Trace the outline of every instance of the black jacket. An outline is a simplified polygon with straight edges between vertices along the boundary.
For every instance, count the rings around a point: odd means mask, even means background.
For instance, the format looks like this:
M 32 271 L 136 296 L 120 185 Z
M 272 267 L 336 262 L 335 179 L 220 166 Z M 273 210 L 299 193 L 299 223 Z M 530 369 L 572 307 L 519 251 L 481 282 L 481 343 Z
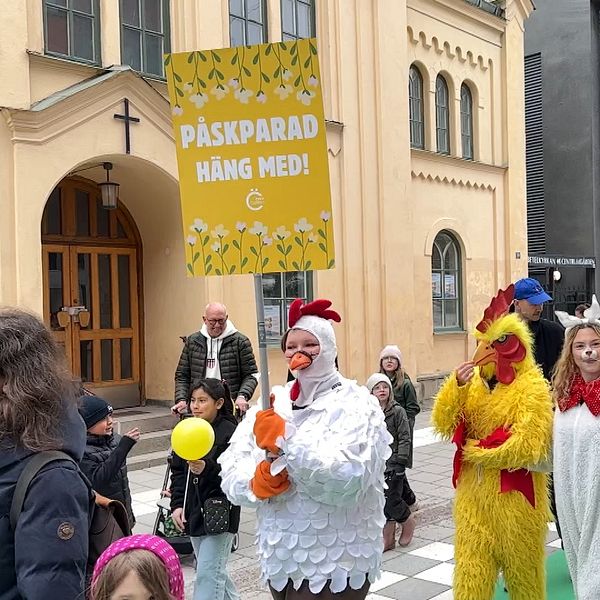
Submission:
M 257 380 L 254 376 L 258 371 L 250 340 L 240 332 L 236 331 L 221 340 L 218 355 L 221 377 L 227 382 L 234 400 L 240 394 L 244 395 L 248 401 L 251 398 L 257 385 Z M 207 338 L 199 331 L 187 337 L 175 374 L 175 401 L 188 401 L 190 384 L 193 380 L 203 378 L 206 372 Z
M 187 523 L 186 529 L 188 534 L 192 536 L 199 536 L 206 535 L 202 507 L 205 500 L 209 498 L 226 498 L 221 488 L 220 466 L 217 462 L 217 458 L 226 450 L 236 427 L 233 422 L 218 416 L 212 424 L 215 434 L 215 442 L 213 448 L 203 459 L 206 463 L 204 471 L 199 475 L 190 473 L 188 493 L 184 512 Z M 188 467 L 187 462 L 173 452 L 171 480 L 171 510 L 183 507 Z M 230 513 L 229 533 L 234 533 L 238 532 L 240 517 L 240 507 L 232 506 Z
M 411 455 L 411 433 L 408 419 L 405 410 L 399 404 L 394 401 L 390 401 L 387 408 L 384 412 L 386 426 L 393 439 L 391 446 L 392 454 L 386 463 L 386 472 L 403 472 Z
M 541 319 L 538 321 L 528 321 L 529 327 L 534 337 L 534 354 L 535 360 L 542 370 L 545 378 L 550 381 L 552 375 L 552 371 L 560 355 L 564 341 L 565 330 L 560 324 L 546 319 Z
M 128 512 L 131 528 L 135 523 L 135 518 L 133 514 L 131 497 L 128 480 L 126 462 L 127 455 L 135 443 L 131 438 L 115 434 L 108 436 L 93 435 L 88 433 L 85 451 L 79 467 L 90 481 L 94 490 L 101 495 L 113 500 L 117 500 L 124 504 Z
M 14 535 L 9 522 L 10 506 L 17 481 L 27 461 L 34 453 L 14 444 L 6 444 L 0 451 L 0 600 L 47 600 L 82 599 L 88 551 L 89 514 L 93 501 L 90 491 L 72 461 L 55 461 L 45 466 L 31 482 Z M 78 462 L 83 454 L 86 432 L 84 423 L 74 405 L 66 410 L 62 422 L 60 436 L 63 441 L 57 446 Z M 62 540 L 71 528 L 64 524 L 72 526 L 73 536 Z

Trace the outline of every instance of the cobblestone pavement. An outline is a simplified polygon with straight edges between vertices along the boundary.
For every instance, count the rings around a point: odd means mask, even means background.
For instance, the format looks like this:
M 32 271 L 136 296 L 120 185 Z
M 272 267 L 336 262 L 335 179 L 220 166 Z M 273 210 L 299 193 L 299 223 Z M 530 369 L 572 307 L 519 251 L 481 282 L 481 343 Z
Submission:
M 453 569 L 453 539 L 454 529 L 451 513 L 451 506 L 454 493 L 451 483 L 452 462 L 454 447 L 449 443 L 441 442 L 434 436 L 430 426 L 430 412 L 423 412 L 416 418 L 414 468 L 408 472 L 409 481 L 418 499 L 420 510 L 415 514 L 418 524 L 413 541 L 408 548 L 397 548 L 384 554 L 383 572 L 381 577 L 371 588 L 368 600 L 385 600 L 407 598 L 414 600 L 452 600 L 451 584 Z M 240 542 L 239 549 L 230 556 L 229 569 L 243 600 L 271 600 L 271 596 L 260 583 L 258 562 L 254 545 L 255 520 L 253 511 L 243 510 L 239 536 Z M 130 477 L 135 512 L 138 522 L 135 529 L 136 533 L 151 533 L 156 513 L 156 503 L 164 475 L 164 467 L 155 467 L 145 470 L 131 472 Z M 186 584 L 186 598 L 192 599 L 194 573 L 193 561 L 191 557 L 183 559 Z M 548 533 L 548 553 L 553 552 L 559 545 L 555 531 L 551 528 Z

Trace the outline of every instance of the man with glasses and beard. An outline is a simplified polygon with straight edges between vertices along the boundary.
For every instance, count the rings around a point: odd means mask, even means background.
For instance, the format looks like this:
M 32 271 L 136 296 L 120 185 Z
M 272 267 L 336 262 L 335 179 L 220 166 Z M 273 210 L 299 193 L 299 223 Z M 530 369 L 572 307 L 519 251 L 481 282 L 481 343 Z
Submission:
M 175 374 L 175 405 L 172 410 L 176 412 L 184 411 L 189 397 L 190 384 L 194 380 L 206 378 L 225 380 L 229 387 L 238 412 L 244 414 L 248 409 L 250 400 L 257 385 L 258 370 L 250 340 L 237 330 L 228 316 L 226 307 L 220 303 L 211 303 L 206 306 L 203 317 L 204 323 L 200 331 L 194 333 L 187 337 Z

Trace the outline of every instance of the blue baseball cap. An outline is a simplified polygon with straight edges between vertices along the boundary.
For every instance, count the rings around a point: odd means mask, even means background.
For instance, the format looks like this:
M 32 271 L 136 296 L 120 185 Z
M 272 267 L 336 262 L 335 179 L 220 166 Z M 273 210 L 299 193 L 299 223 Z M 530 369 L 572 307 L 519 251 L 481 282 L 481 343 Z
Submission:
M 514 298 L 517 300 L 527 300 L 530 304 L 539 305 L 552 300 L 551 296 L 545 292 L 538 280 L 531 278 L 525 278 L 518 280 L 515 284 L 515 291 Z

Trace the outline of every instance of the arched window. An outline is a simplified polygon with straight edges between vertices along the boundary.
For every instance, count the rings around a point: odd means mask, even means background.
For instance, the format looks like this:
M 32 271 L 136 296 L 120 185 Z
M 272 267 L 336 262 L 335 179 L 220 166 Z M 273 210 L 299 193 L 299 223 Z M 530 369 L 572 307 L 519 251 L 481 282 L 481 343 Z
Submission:
M 434 241 L 432 255 L 432 285 L 433 319 L 434 330 L 462 330 L 462 292 L 461 288 L 462 274 L 462 267 L 460 247 L 455 237 L 447 231 L 440 231 Z
M 473 151 L 473 110 L 472 95 L 468 86 L 463 83 L 461 87 L 460 105 L 461 119 L 462 157 L 471 160 L 474 158 Z
M 439 153 L 450 154 L 450 128 L 449 101 L 449 95 L 447 83 L 442 75 L 438 75 L 436 82 L 436 90 L 435 94 L 436 108 L 436 130 L 437 150 Z
M 412 65 L 409 72 L 409 108 L 410 130 L 410 142 L 412 148 L 424 149 L 424 115 L 423 92 L 423 79 L 419 70 L 416 66 Z

